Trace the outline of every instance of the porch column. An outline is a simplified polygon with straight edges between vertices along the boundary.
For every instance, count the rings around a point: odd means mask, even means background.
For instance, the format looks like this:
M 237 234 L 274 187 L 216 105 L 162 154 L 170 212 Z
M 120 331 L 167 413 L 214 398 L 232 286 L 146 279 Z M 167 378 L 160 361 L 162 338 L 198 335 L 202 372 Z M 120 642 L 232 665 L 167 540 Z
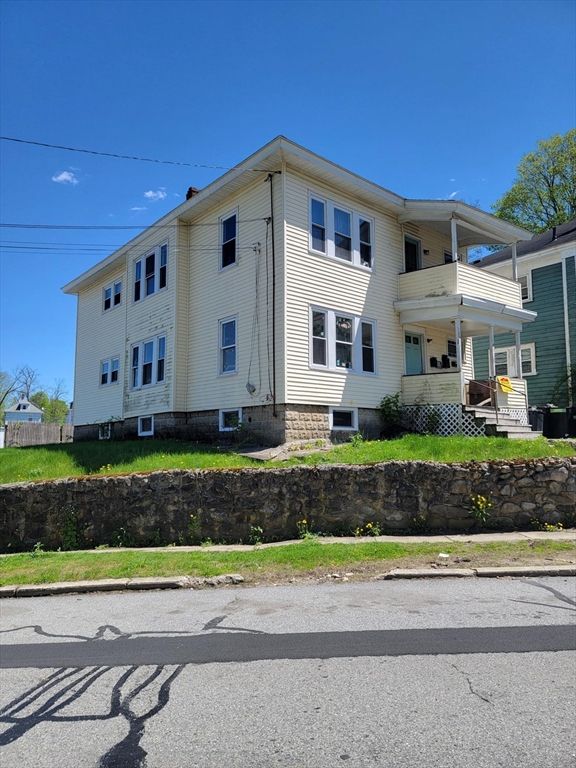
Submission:
M 520 331 L 515 331 L 515 345 L 516 367 L 516 378 L 523 379 L 522 370 L 521 347 L 521 336 Z
M 452 216 L 450 221 L 451 225 L 451 239 L 452 257 L 452 261 L 455 262 L 458 260 L 458 252 L 457 229 L 457 224 L 456 220 L 454 216 Z
M 518 280 L 517 259 L 517 242 L 515 241 L 511 244 L 512 252 L 512 279 L 516 281 Z
M 461 320 L 458 316 L 454 321 L 455 325 L 455 333 L 456 351 L 457 367 L 460 375 L 461 395 L 461 400 L 462 404 L 466 404 L 464 375 L 462 367 L 462 358 L 461 335 Z
M 495 363 L 494 340 L 494 326 L 490 325 L 489 328 L 489 378 L 492 379 L 495 377 Z

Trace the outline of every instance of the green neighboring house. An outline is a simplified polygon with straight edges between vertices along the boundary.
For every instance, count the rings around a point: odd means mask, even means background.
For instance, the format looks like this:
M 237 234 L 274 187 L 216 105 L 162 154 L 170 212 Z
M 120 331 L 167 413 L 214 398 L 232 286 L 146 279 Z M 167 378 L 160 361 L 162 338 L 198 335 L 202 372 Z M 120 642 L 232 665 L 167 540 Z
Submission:
M 530 406 L 540 407 L 550 403 L 562 407 L 575 404 L 573 400 L 574 382 L 572 378 L 576 363 L 576 220 L 575 219 L 517 245 L 517 261 L 518 279 L 522 286 L 523 307 L 537 313 L 536 320 L 523 328 L 521 336 L 522 377 L 526 379 Z M 510 334 L 495 334 L 495 375 L 517 377 L 514 335 Z M 482 268 L 503 276 L 512 277 L 512 248 L 505 248 L 474 263 Z M 476 379 L 488 378 L 488 337 L 476 337 L 474 341 L 474 370 Z

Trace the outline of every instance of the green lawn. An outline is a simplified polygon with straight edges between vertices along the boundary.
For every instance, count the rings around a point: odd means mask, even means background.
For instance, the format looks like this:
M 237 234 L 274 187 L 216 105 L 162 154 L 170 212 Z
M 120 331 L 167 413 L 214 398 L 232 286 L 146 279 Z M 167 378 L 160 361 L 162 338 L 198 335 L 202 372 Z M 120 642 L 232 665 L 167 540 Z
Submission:
M 423 566 L 435 562 L 440 551 L 451 555 L 451 566 L 476 567 L 485 565 L 544 564 L 574 562 L 576 550 L 573 542 L 547 540 L 480 544 L 466 543 L 398 543 L 394 542 L 332 543 L 322 544 L 316 540 L 276 547 L 256 548 L 249 551 L 214 551 L 200 550 L 181 552 L 177 548 L 160 551 L 135 550 L 131 551 L 51 552 L 17 554 L 0 557 L 0 585 L 17 584 L 38 584 L 73 580 L 183 575 L 196 576 L 212 576 L 227 573 L 240 573 L 249 582 L 269 583 L 278 580 L 314 575 L 319 576 L 334 572 L 351 572 L 361 578 L 396 567 Z
M 70 476 L 108 474 L 170 469 L 279 466 L 278 462 L 258 463 L 227 448 L 167 440 L 114 442 L 97 441 L 23 448 L 6 448 L 0 451 L 0 483 L 53 479 Z M 542 438 L 528 441 L 508 440 L 501 438 L 469 438 L 458 436 L 444 438 L 433 436 L 407 435 L 399 439 L 386 441 L 360 441 L 339 446 L 328 452 L 310 454 L 304 457 L 294 458 L 279 465 L 334 463 L 365 463 L 395 460 L 416 460 L 446 462 L 499 459 L 536 458 L 547 456 L 574 456 L 575 452 L 573 445 L 566 443 L 552 443 Z

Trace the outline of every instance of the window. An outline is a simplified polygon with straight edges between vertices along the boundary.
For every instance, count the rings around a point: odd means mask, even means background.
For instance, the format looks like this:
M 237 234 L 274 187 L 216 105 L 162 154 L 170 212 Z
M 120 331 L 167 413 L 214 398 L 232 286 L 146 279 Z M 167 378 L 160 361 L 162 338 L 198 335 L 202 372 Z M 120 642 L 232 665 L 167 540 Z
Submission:
M 111 422 L 108 422 L 99 424 L 98 435 L 98 440 L 111 440 L 112 434 L 112 426 Z
M 237 213 L 235 212 L 220 219 L 221 256 L 220 263 L 220 269 L 224 269 L 235 264 L 237 260 Z
M 154 436 L 154 416 L 142 416 L 138 418 L 138 436 Z
M 131 376 L 130 385 L 131 389 L 138 389 L 145 386 L 151 386 L 165 382 L 165 370 L 166 336 L 160 336 L 139 343 L 132 346 L 131 353 Z
M 330 407 L 329 410 L 329 425 L 331 430 L 358 430 L 358 413 L 356 408 L 349 409 Z
M 455 358 L 457 358 L 457 348 L 456 341 L 452 339 L 448 339 L 447 342 L 447 353 L 448 357 Z
M 242 408 L 226 410 L 219 410 L 219 431 L 233 431 L 239 428 L 242 423 Z
M 113 384 L 117 384 L 119 379 L 119 358 L 117 357 L 105 361 L 101 361 L 100 368 L 100 386 L 107 386 Z
M 376 374 L 375 343 L 375 322 L 346 313 L 317 308 L 311 308 L 310 362 L 312 367 L 316 367 L 360 373 Z
M 516 361 L 516 347 L 495 348 L 495 376 L 505 376 L 513 378 L 518 377 Z M 535 344 L 521 345 L 521 356 L 522 376 L 536 375 Z
M 529 302 L 533 300 L 532 289 L 532 275 L 530 271 L 527 275 L 519 276 L 518 281 L 521 286 L 521 296 L 523 302 Z
M 227 374 L 236 373 L 236 318 L 227 318 L 219 321 L 219 374 Z
M 103 293 L 103 310 L 107 311 L 121 304 L 122 286 L 121 280 L 109 286 L 105 287 Z
M 309 246 L 311 251 L 322 254 L 368 268 L 373 268 L 373 220 L 363 215 L 336 205 L 331 201 L 310 195 L 310 231 Z
M 134 301 L 136 302 L 153 294 L 167 287 L 167 267 L 168 243 L 156 247 L 156 248 L 145 256 L 137 260 L 134 264 Z

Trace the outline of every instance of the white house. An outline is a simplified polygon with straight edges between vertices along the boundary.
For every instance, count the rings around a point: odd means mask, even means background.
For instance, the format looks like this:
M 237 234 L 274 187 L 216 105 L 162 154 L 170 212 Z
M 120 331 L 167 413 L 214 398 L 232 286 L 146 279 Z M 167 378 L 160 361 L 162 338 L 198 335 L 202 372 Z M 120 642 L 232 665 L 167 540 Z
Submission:
M 27 399 L 25 394 L 21 394 L 20 399 L 13 405 L 5 409 L 5 422 L 41 422 L 43 413 L 41 409 L 36 406 Z
M 532 234 L 459 201 L 406 200 L 280 136 L 201 191 L 192 190 L 192 196 L 137 237 L 64 287 L 65 293 L 78 295 L 78 306 L 74 410 L 75 440 L 114 435 L 213 438 L 241 427 L 269 444 L 302 439 L 344 436 L 357 429 L 370 436 L 379 434 L 377 406 L 383 396 L 401 392 L 404 406 L 432 410 L 439 433 L 483 431 L 466 407 L 474 374 L 469 339 L 478 334 L 519 331 L 536 316 L 522 306 L 521 285 L 510 277 L 495 275 L 467 263 L 467 248 L 490 243 L 514 244 Z M 500 392 L 498 406 L 523 419 L 525 383 L 519 376 L 511 396 Z

